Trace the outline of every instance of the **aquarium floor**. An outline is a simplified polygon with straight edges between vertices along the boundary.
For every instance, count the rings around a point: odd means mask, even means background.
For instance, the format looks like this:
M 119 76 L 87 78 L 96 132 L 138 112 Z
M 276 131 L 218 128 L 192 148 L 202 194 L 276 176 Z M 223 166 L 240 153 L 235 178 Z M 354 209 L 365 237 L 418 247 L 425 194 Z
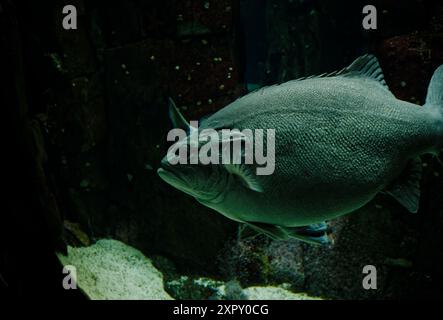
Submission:
M 134 248 L 119 241 L 110 239 L 103 239 L 88 247 L 68 247 L 68 255 L 56 254 L 64 266 L 76 267 L 76 282 L 78 286 L 91 300 L 120 300 L 124 299 L 137 300 L 170 300 L 174 299 L 165 291 L 162 273 L 154 267 L 150 259 Z M 243 289 L 242 296 L 251 300 L 307 300 L 320 299 L 301 293 L 294 293 L 280 287 L 269 286 L 265 287 L 256 286 Z M 219 297 L 223 300 L 224 285 L 220 285 L 217 289 L 220 293 Z

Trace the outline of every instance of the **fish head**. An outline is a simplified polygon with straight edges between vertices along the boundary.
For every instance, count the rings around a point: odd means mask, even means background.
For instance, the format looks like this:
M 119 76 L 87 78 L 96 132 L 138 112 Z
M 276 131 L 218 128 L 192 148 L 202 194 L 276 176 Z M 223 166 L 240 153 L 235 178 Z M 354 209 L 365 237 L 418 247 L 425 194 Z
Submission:
M 160 167 L 157 171 L 158 175 L 166 182 L 177 189 L 191 196 L 202 202 L 209 203 L 220 201 L 227 188 L 229 181 L 229 172 L 225 169 L 223 165 L 213 164 L 203 164 L 199 161 L 190 161 L 195 157 L 199 156 L 188 151 L 186 156 L 188 160 L 184 163 L 175 160 L 180 156 L 176 154 L 175 149 L 170 149 L 167 154 L 160 163 Z M 185 144 L 189 147 L 191 143 L 189 137 L 177 143 L 178 146 Z

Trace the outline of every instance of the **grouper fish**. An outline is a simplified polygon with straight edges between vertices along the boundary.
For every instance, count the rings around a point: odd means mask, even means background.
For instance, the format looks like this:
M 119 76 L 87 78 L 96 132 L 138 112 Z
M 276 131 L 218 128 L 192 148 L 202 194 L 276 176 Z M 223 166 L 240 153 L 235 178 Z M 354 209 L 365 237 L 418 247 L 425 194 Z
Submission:
M 399 100 L 390 92 L 377 59 L 372 55 L 364 55 L 342 70 L 328 74 L 289 81 L 285 83 L 259 89 L 242 97 L 210 116 L 201 123 L 199 129 L 210 128 L 217 130 L 228 128 L 237 129 L 275 129 L 275 169 L 272 175 L 257 175 L 254 169 L 258 164 L 242 164 L 233 166 L 221 164 L 215 165 L 172 165 L 167 161 L 168 155 L 162 160 L 158 173 L 162 179 L 176 188 L 192 196 L 202 204 L 233 220 L 243 223 L 258 231 L 276 239 L 294 238 L 314 244 L 325 244 L 329 242 L 326 221 L 355 211 L 369 202 L 380 192 L 390 195 L 411 212 L 416 213 L 419 207 L 421 167 L 420 155 L 429 153 L 437 156 L 443 146 L 443 65 L 436 70 L 431 80 L 424 107 Z M 169 111 L 177 126 L 189 125 L 172 102 Z

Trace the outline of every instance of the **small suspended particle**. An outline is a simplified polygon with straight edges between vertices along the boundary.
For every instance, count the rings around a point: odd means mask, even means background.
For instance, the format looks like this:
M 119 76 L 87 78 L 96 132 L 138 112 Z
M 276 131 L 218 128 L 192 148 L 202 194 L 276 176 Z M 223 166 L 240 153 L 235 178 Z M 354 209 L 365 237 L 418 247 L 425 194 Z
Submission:
M 80 187 L 83 188 L 87 188 L 89 185 L 89 181 L 85 179 L 80 182 Z

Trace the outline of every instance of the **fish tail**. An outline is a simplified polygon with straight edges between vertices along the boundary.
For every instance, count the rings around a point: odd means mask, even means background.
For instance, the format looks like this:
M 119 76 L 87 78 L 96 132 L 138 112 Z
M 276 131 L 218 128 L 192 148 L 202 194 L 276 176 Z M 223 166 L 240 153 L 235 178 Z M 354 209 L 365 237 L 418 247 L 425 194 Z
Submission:
M 428 109 L 431 113 L 436 121 L 439 133 L 439 137 L 438 145 L 438 149 L 441 150 L 443 149 L 443 64 L 437 68 L 432 77 L 429 85 L 426 100 L 424 107 Z
M 432 77 L 428 89 L 425 106 L 431 108 L 435 108 L 443 114 L 443 64 L 437 68 Z

